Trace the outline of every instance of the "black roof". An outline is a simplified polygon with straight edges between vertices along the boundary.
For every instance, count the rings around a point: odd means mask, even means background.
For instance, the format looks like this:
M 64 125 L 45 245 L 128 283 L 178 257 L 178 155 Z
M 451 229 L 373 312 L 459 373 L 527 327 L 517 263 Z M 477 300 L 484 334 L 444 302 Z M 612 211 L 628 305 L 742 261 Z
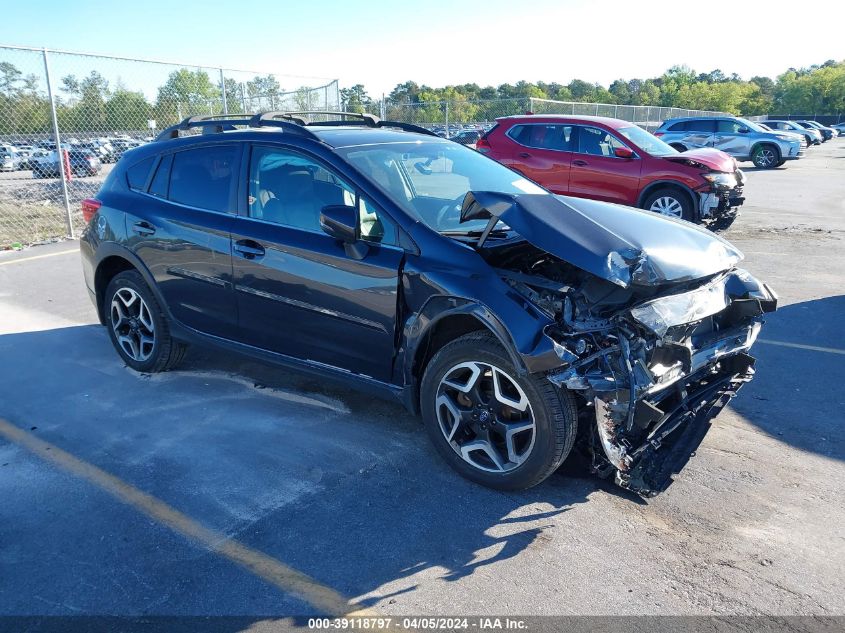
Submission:
M 429 130 L 415 125 L 402 122 L 382 121 L 373 115 L 356 113 L 322 112 L 270 112 L 255 114 L 240 114 L 190 117 L 164 130 L 156 137 L 156 141 L 169 141 L 179 139 L 180 133 L 201 130 L 203 137 L 220 134 L 262 138 L 268 133 L 283 134 L 320 142 L 335 148 L 366 144 L 416 141 L 422 137 L 439 142 L 446 142 Z M 190 134 L 188 138 L 198 139 L 196 134 Z M 320 120 L 310 120 L 317 115 Z

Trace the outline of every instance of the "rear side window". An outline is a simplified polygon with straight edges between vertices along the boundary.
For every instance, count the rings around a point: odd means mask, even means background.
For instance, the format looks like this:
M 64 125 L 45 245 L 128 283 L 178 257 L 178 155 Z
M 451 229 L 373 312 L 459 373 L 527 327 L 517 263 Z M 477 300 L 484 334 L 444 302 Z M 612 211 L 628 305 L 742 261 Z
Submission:
M 135 190 L 142 191 L 146 185 L 149 174 L 152 167 L 155 157 L 151 157 L 129 167 L 126 171 L 126 177 L 127 183 L 130 189 Z
M 168 199 L 174 202 L 198 208 L 221 212 L 230 212 L 232 188 L 235 180 L 234 167 L 236 159 L 237 145 L 209 146 L 174 153 L 171 169 Z
M 548 149 L 562 151 L 571 151 L 572 125 L 546 124 L 515 125 L 506 133 L 521 145 L 539 149 Z
M 685 131 L 687 122 L 681 121 L 670 125 L 665 131 L 674 132 Z
M 172 153 L 164 156 L 160 162 L 153 179 L 150 185 L 149 192 L 152 195 L 163 198 L 167 198 L 170 172 L 170 168 L 172 164 L 173 157 Z
M 700 119 L 698 120 L 691 120 L 686 122 L 685 129 L 687 131 L 710 133 L 715 132 L 716 127 L 714 119 Z

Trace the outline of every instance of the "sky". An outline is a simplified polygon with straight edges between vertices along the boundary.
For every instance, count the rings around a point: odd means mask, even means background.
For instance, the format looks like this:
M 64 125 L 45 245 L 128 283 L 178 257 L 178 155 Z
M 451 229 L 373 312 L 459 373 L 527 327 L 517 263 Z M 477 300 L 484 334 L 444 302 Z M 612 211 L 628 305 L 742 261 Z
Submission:
M 786 69 L 845 59 L 845 38 L 842 34 L 845 1 L 816 0 L 810 12 L 798 10 L 795 3 L 709 0 L 705 3 L 653 0 L 588 2 L 583 0 L 428 0 L 424 2 L 317 0 L 290 2 L 279 0 L 214 1 L 44 0 L 29 2 L 6 0 L 0 10 L 0 43 L 230 67 L 269 73 L 340 80 L 341 88 L 361 82 L 375 99 L 408 79 L 434 87 L 466 83 L 497 85 L 522 80 L 567 83 L 575 78 L 608 85 L 613 79 L 657 76 L 674 64 L 685 64 L 702 73 L 718 68 L 727 74 L 776 76 Z

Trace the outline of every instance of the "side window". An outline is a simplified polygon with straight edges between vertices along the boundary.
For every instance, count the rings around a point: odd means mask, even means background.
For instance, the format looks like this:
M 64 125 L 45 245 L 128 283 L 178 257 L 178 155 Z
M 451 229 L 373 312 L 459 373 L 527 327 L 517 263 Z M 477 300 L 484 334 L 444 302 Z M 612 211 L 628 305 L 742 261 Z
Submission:
M 744 127 L 744 125 L 737 121 L 727 120 L 719 120 L 717 123 L 717 132 L 724 134 L 737 134 L 740 128 Z
M 319 222 L 319 214 L 324 205 L 355 205 L 356 198 L 354 189 L 320 164 L 302 155 L 281 149 L 269 147 L 255 146 L 252 151 L 250 166 L 248 207 L 251 217 L 314 232 L 322 232 Z
M 248 205 L 250 217 L 313 232 L 323 233 L 319 221 L 320 211 L 326 205 L 346 205 L 358 208 L 360 234 L 363 240 L 389 245 L 398 244 L 398 232 L 395 224 L 370 201 L 356 193 L 355 189 L 321 164 L 298 153 L 271 147 L 254 146 L 250 160 Z
M 668 127 L 666 131 L 669 132 L 674 132 L 685 131 L 687 122 L 681 121 L 682 122 L 677 122 Z
M 149 188 L 149 194 L 163 198 L 167 198 L 170 173 L 170 169 L 173 161 L 173 154 L 167 154 L 161 160 Z
M 234 168 L 238 146 L 234 144 L 226 146 L 208 146 L 174 153 L 172 163 L 168 199 L 175 202 L 203 209 L 221 212 L 231 212 L 230 198 L 235 178 Z
M 687 121 L 686 130 L 701 133 L 714 133 L 716 127 L 715 120 L 711 119 L 700 119 L 696 120 Z
M 396 226 L 393 223 L 384 213 L 379 212 L 377 208 L 364 197 L 359 196 L 358 203 L 360 223 L 360 233 L 363 240 L 389 245 L 394 245 L 398 244 L 398 239 Z
M 561 151 L 571 151 L 572 126 L 568 125 L 546 124 L 515 125 L 509 132 L 510 136 L 519 143 L 528 147 Z
M 579 153 L 598 156 L 614 157 L 614 149 L 618 147 L 628 147 L 610 133 L 601 129 L 590 127 L 580 127 L 578 137 L 579 137 L 578 148 Z
M 129 167 L 126 171 L 126 178 L 129 188 L 133 190 L 142 191 L 146 185 L 148 177 L 154 161 L 156 157 L 151 157 Z

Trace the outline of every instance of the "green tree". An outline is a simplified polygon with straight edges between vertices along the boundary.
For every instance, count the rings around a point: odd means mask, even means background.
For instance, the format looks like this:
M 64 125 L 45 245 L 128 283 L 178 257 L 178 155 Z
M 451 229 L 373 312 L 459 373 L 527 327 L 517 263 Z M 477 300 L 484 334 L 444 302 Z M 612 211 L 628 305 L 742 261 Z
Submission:
M 356 84 L 350 88 L 345 88 L 340 90 L 340 94 L 343 110 L 351 112 L 372 112 L 374 105 L 373 101 L 362 84 Z
M 207 73 L 201 70 L 192 71 L 188 69 L 182 68 L 171 73 L 164 85 L 159 88 L 155 108 L 155 118 L 162 123 L 171 124 L 189 115 L 208 114 L 216 114 L 222 111 L 221 91 L 218 85 L 212 81 Z
M 109 131 L 119 131 L 124 132 L 146 130 L 148 120 L 153 118 L 153 106 L 149 104 L 143 94 L 139 92 L 130 91 L 121 87 L 116 89 L 105 104 L 106 126 Z

